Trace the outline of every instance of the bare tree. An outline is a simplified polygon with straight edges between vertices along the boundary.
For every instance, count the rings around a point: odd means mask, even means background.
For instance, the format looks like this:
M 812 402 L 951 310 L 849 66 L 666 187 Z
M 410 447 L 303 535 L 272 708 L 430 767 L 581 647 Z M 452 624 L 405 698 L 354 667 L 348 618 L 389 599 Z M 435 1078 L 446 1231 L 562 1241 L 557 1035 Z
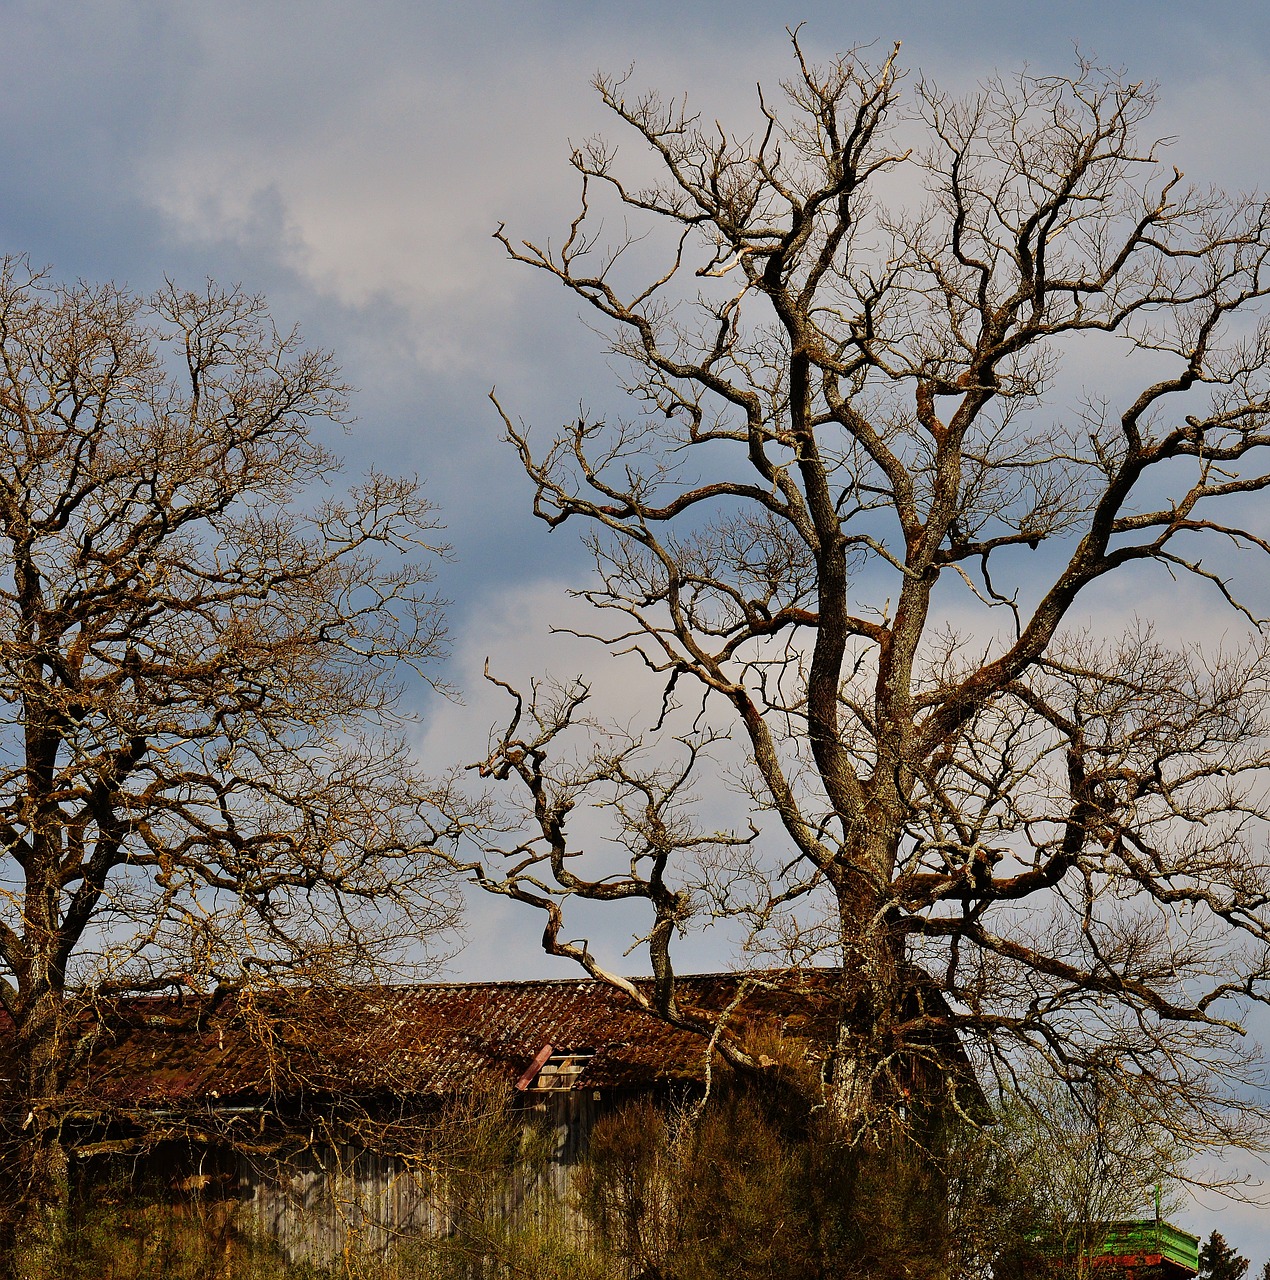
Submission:
M 948 1192 L 952 1274 L 969 1280 L 990 1277 L 1088 1277 L 1101 1271 L 1098 1259 L 1131 1251 L 1120 1244 L 1134 1224 L 1149 1231 L 1150 1216 L 1161 1222 L 1182 1205 L 1179 1189 L 1187 1175 L 1176 1140 L 1154 1118 L 1142 1112 L 1114 1081 L 1096 1077 L 1069 1089 L 1051 1076 L 1036 1076 L 1002 1098 L 993 1125 L 978 1130 L 962 1125 L 952 1132 L 941 1162 Z
M 841 967 L 841 1042 L 832 1074 L 838 1103 L 862 1133 L 905 1090 L 899 1064 L 952 1028 L 1010 1075 L 1020 1056 L 1039 1054 L 1068 1081 L 1110 1071 L 1128 1093 L 1198 1141 L 1248 1137 L 1235 1083 L 1252 1068 L 1239 1019 L 1270 981 L 1266 779 L 1270 654 L 1254 606 L 1208 557 L 1222 546 L 1241 569 L 1270 548 L 1244 498 L 1268 486 L 1270 203 L 1192 188 L 1143 134 L 1153 91 L 1084 63 L 1071 76 L 995 78 L 961 101 L 920 80 L 905 103 L 894 56 L 876 64 L 857 52 L 814 66 L 794 33 L 795 72 L 779 106 L 760 90 L 757 132 L 736 136 L 672 101 L 599 77 L 600 98 L 649 154 L 658 177 L 627 181 L 603 139 L 575 149 L 582 205 L 561 241 L 534 244 L 496 233 L 507 252 L 580 298 L 605 327 L 633 415 L 582 416 L 546 441 L 500 409 L 546 523 L 587 529 L 597 574 L 579 594 L 600 612 L 590 635 L 614 653 L 637 653 L 663 683 L 662 707 L 624 737 L 596 734 L 583 685 L 524 697 L 481 768 L 512 809 L 464 862 L 483 886 L 545 912 L 545 948 L 618 985 L 673 1024 L 695 1028 L 736 1065 L 761 1067 L 732 1027 L 678 1000 L 673 940 L 693 919 L 748 918 L 754 946 Z M 1245 640 L 1173 644 L 1144 619 L 1109 639 L 1093 587 L 1154 571 L 1207 589 Z M 632 988 L 566 926 L 566 908 L 579 901 L 644 904 L 654 985 Z M 728 762 L 721 735 L 741 744 L 753 829 L 714 833 L 694 821 L 691 796 Z M 616 817 L 610 841 L 576 834 L 578 813 L 594 805 Z M 606 244 L 603 217 L 615 205 L 627 220 L 625 238 Z M 905 998 L 928 979 L 942 999 Z
M 148 301 L 112 285 L 60 287 L 11 258 L 0 264 L 0 833 L 0 1006 L 12 1025 L 20 1077 L 6 1083 L 5 1154 L 20 1242 L 37 1251 L 67 1193 L 62 1085 L 87 1047 L 88 1003 L 107 994 L 254 982 L 271 975 L 352 975 L 398 953 L 451 920 L 451 906 L 420 851 L 436 835 L 417 820 L 423 793 L 399 735 L 397 668 L 421 671 L 444 640 L 419 550 L 435 555 L 433 516 L 416 483 L 375 474 L 343 490 L 328 484 L 339 463 L 310 433 L 313 422 L 345 422 L 347 392 L 330 357 L 273 328 L 261 299 L 212 287 L 188 293 L 170 284 Z

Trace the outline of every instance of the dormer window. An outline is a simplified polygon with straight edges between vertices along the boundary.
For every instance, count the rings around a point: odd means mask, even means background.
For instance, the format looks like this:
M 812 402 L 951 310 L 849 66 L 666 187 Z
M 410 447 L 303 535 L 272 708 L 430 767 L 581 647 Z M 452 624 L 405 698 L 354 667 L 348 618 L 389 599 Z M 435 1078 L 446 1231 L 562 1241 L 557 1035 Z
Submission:
M 543 1046 L 529 1067 L 517 1082 L 517 1089 L 522 1091 L 545 1092 L 562 1091 L 572 1089 L 594 1055 L 592 1050 L 558 1051 L 550 1044 Z

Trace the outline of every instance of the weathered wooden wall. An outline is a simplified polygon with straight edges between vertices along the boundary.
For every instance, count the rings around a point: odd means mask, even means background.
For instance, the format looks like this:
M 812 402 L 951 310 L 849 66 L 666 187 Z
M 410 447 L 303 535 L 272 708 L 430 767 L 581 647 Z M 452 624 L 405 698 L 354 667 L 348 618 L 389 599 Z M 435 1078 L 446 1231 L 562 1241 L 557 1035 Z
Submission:
M 421 1158 L 403 1158 L 369 1152 L 351 1144 L 314 1144 L 284 1163 L 239 1156 L 237 1176 L 239 1197 L 262 1230 L 277 1241 L 290 1261 L 323 1261 L 347 1252 L 383 1253 L 411 1235 L 443 1236 L 454 1230 L 454 1215 L 462 1210 L 464 1197 L 480 1196 L 485 1209 L 508 1223 L 526 1220 L 567 1203 L 572 1176 L 598 1118 L 617 1105 L 617 1098 L 588 1090 L 528 1094 L 523 1111 L 526 1130 L 533 1132 L 534 1157 L 522 1166 L 486 1179 L 483 1185 L 456 1186 Z

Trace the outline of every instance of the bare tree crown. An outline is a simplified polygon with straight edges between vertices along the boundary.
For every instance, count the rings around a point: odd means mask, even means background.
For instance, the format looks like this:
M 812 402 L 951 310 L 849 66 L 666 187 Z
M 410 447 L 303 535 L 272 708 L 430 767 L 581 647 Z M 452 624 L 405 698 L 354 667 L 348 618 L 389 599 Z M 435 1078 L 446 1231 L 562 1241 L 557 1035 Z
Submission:
M 211 286 L 191 293 L 169 284 L 149 301 L 110 286 L 58 286 L 13 258 L 0 266 L 0 655 L 0 821 L 5 869 L 0 907 L 0 1001 L 21 1026 L 34 1002 L 72 982 L 115 988 L 238 979 L 253 966 L 364 965 L 376 950 L 374 918 L 390 898 L 405 903 L 419 886 L 421 836 L 407 755 L 395 736 L 398 663 L 420 669 L 438 655 L 444 636 L 421 554 L 435 554 L 433 515 L 415 483 L 375 474 L 341 492 L 326 485 L 338 462 L 311 434 L 312 423 L 346 421 L 347 395 L 331 357 L 274 328 L 260 299 Z M 446 916 L 442 896 L 423 895 L 406 932 Z
M 597 79 L 601 100 L 650 152 L 661 178 L 638 186 L 623 179 L 616 148 L 597 140 L 574 150 L 582 205 L 557 247 L 497 235 L 507 252 L 581 298 L 608 325 L 634 416 L 583 416 L 546 443 L 500 409 L 547 523 L 588 528 L 597 575 L 581 594 L 613 622 L 592 634 L 615 651 L 636 650 L 665 683 L 662 715 L 624 740 L 596 738 L 590 755 L 568 757 L 567 738 L 585 731 L 585 687 L 523 701 L 482 768 L 526 800 L 519 842 L 488 838 L 467 864 L 485 885 L 545 911 L 547 948 L 621 982 L 563 928 L 568 899 L 646 899 L 657 1011 L 752 1066 L 741 1039 L 677 1003 L 671 945 L 692 914 L 747 916 L 755 944 L 806 959 L 825 945 L 844 973 L 844 1053 L 869 1091 L 935 1023 L 972 1038 L 1004 1069 L 1026 1047 L 1074 1079 L 1108 1070 L 1138 1091 L 1202 1113 L 1211 1133 L 1238 1131 L 1225 1085 L 1246 1067 L 1235 1044 L 1241 1000 L 1264 998 L 1270 973 L 1265 774 L 1269 656 L 1254 608 L 1207 558 L 1213 542 L 1252 556 L 1270 549 L 1240 499 L 1269 485 L 1270 334 L 1264 314 L 1270 204 L 1190 187 L 1143 131 L 1154 100 L 1150 89 L 1083 63 L 1072 76 L 995 78 L 964 100 L 919 80 L 905 98 L 896 61 L 852 53 L 817 67 L 794 36 L 796 67 L 779 105 L 761 91 L 757 132 L 738 136 L 654 94 L 631 97 L 625 80 Z M 1144 621 L 1118 639 L 1084 633 L 1076 605 L 1098 581 L 1141 563 L 1197 579 L 1247 623 L 1248 641 L 1228 649 L 1168 644 Z M 699 831 L 683 803 L 718 734 L 744 741 L 752 832 Z M 630 864 L 618 874 L 570 839 L 570 813 L 589 801 L 611 807 Z M 1128 393 L 1120 376 L 1066 398 L 1072 363 L 1106 349 L 1143 380 Z M 919 1015 L 899 996 L 917 964 L 942 994 Z M 709 732 L 674 713 L 691 688 L 706 700 Z M 614 202 L 631 221 L 627 239 L 607 244 L 601 217 Z M 635 279 L 660 244 L 665 262 Z M 899 199 L 921 179 L 922 203 Z

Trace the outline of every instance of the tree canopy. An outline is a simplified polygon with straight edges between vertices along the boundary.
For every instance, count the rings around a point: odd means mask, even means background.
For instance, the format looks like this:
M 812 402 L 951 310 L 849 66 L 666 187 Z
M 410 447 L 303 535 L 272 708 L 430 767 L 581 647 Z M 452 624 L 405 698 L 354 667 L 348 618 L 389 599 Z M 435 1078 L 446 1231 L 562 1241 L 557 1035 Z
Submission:
M 586 634 L 614 654 L 637 654 L 662 688 L 643 722 L 600 726 L 585 684 L 508 688 L 516 709 L 480 767 L 506 809 L 455 857 L 483 886 L 543 912 L 545 948 L 616 984 L 741 1067 L 762 1069 L 739 1030 L 678 1000 L 675 939 L 696 924 L 743 921 L 751 954 L 841 969 L 842 1036 L 831 1085 L 844 1114 L 872 1127 L 880 1099 L 905 1097 L 904 1065 L 952 1029 L 1006 1080 L 1023 1057 L 1040 1057 L 1061 1080 L 1113 1079 L 1189 1141 L 1241 1140 L 1254 1120 L 1236 1086 L 1250 1067 L 1239 1017 L 1270 981 L 1270 882 L 1265 857 L 1269 653 L 1248 571 L 1270 547 L 1245 499 L 1270 486 L 1270 331 L 1265 314 L 1270 203 L 1190 186 L 1148 132 L 1153 90 L 1084 62 L 1070 75 L 995 76 L 962 98 L 860 51 L 815 66 L 793 34 L 794 69 L 778 97 L 760 89 L 753 129 L 733 130 L 621 78 L 598 77 L 598 95 L 649 164 L 598 138 L 574 149 L 582 199 L 570 227 L 550 242 L 496 234 L 508 254 L 579 299 L 604 329 L 627 411 L 589 412 L 544 436 L 499 407 L 544 522 L 583 530 L 596 564 L 578 593 L 596 609 Z M 570 923 L 577 903 L 640 905 L 655 986 L 634 990 Z M 1173 618 L 1118 620 L 1113 593 L 1144 581 L 1193 584 L 1223 609 L 1235 637 L 1178 635 Z M 725 775 L 750 816 L 718 831 L 697 817 L 693 797 Z M 1234 580 L 1209 557 L 1216 546 L 1239 553 Z M 915 971 L 937 991 L 911 1000 Z
M 66 1196 L 61 1085 L 94 1021 L 85 1011 L 104 994 L 249 984 L 276 975 L 349 978 L 403 955 L 452 920 L 453 906 L 422 852 L 434 833 L 419 821 L 424 792 L 400 735 L 398 669 L 424 670 L 444 645 L 438 606 L 427 588 L 436 522 L 416 483 L 375 474 L 352 486 L 329 486 L 339 464 L 311 428 L 347 420 L 347 394 L 331 356 L 274 327 L 261 300 L 237 290 L 165 288 L 148 300 L 113 285 L 58 285 L 13 257 L 0 263 L 0 1007 L 16 1038 L 22 1078 L 6 1082 L 4 1161 L 9 1203 L 35 1225 Z
M 1235 1249 L 1229 1245 L 1221 1234 L 1214 1230 L 1200 1248 L 1199 1258 L 1200 1262 L 1199 1280 L 1242 1280 L 1249 1267 L 1249 1261 L 1238 1255 Z

